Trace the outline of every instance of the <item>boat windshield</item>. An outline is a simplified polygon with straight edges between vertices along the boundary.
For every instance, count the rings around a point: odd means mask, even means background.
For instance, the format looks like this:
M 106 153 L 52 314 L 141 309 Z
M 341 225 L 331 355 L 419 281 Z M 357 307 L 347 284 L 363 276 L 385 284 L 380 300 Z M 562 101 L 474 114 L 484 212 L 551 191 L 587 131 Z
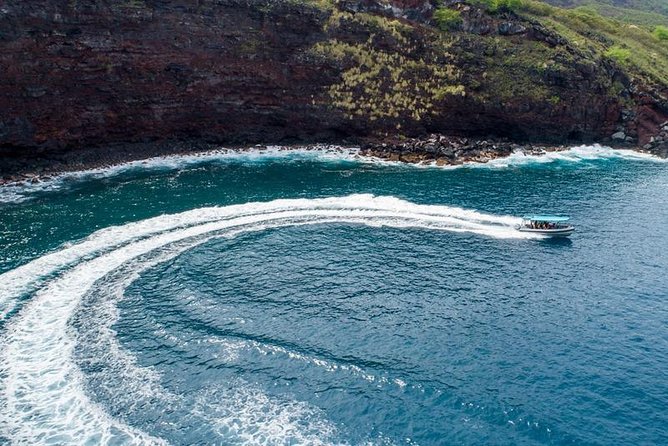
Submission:
M 537 222 L 562 223 L 568 221 L 569 217 L 558 216 L 542 215 L 530 215 L 523 217 L 525 221 L 526 220 Z

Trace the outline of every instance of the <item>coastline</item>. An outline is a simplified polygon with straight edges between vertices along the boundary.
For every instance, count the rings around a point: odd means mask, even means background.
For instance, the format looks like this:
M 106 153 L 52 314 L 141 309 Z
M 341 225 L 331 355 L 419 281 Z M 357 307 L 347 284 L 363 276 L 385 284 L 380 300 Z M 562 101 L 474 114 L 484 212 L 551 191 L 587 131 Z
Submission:
M 529 155 L 541 156 L 548 153 L 568 150 L 574 145 L 556 145 L 520 143 L 516 143 L 505 140 L 491 139 L 476 139 L 461 137 L 450 137 L 432 134 L 427 137 L 377 143 L 371 143 L 363 146 L 360 155 L 393 161 L 415 164 L 443 166 L 455 166 L 470 163 L 479 163 L 483 164 L 495 159 L 508 157 L 514 153 L 520 152 Z
M 271 145 L 265 144 L 225 146 L 207 142 L 175 141 L 155 143 L 136 143 L 66 151 L 37 153 L 28 157 L 0 155 L 4 163 L 0 170 L 0 185 L 40 183 L 62 175 L 71 173 L 100 171 L 162 160 L 166 162 L 171 158 L 189 158 L 200 160 L 223 155 L 236 155 L 273 152 L 325 153 L 351 156 L 351 158 L 439 167 L 484 164 L 497 159 L 507 158 L 515 154 L 540 157 L 555 152 L 562 152 L 583 144 L 543 144 L 519 143 L 497 139 L 480 139 L 432 134 L 425 137 L 364 141 L 353 143 L 346 141 L 340 144 L 326 143 Z M 665 159 L 666 155 L 626 144 L 605 143 L 605 147 L 628 150 Z

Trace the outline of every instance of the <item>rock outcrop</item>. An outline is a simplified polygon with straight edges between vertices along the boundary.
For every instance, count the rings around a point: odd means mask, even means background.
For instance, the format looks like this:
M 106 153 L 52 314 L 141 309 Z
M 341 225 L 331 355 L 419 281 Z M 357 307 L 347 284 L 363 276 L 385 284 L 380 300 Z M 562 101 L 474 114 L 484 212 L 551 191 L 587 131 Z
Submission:
M 659 130 L 656 135 L 652 136 L 647 143 L 643 146 L 643 150 L 649 153 L 659 156 L 663 158 L 668 158 L 668 121 L 664 121 L 660 126 Z
M 370 142 L 363 145 L 360 153 L 363 155 L 394 161 L 417 164 L 433 164 L 438 166 L 457 165 L 470 162 L 479 163 L 484 163 L 497 158 L 506 157 L 516 152 L 520 152 L 526 155 L 540 155 L 550 152 L 566 150 L 567 146 L 519 144 L 505 140 L 485 140 L 470 138 L 449 137 L 445 135 L 432 134 L 423 137 L 398 140 L 389 139 L 383 142 Z

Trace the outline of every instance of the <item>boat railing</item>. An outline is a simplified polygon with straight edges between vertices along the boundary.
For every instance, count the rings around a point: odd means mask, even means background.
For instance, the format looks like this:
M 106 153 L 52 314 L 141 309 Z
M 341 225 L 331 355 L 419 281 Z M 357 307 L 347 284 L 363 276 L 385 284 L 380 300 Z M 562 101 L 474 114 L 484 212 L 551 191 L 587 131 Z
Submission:
M 571 224 L 561 223 L 537 222 L 527 221 L 523 223 L 525 227 L 533 229 L 566 229 L 572 227 Z

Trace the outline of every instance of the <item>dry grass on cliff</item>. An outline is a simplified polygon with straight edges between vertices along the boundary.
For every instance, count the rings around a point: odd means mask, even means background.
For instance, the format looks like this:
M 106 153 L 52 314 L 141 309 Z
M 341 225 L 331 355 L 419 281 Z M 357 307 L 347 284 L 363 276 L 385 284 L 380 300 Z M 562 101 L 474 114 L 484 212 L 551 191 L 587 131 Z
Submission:
M 341 109 L 350 117 L 364 117 L 372 121 L 384 118 L 394 119 L 409 118 L 418 122 L 433 109 L 436 102 L 448 95 L 464 94 L 464 87 L 457 83 L 458 73 L 454 66 L 430 64 L 421 59 L 411 59 L 398 52 L 378 51 L 372 41 L 359 44 L 352 44 L 333 40 L 317 44 L 312 51 L 317 54 L 339 62 L 349 67 L 342 72 L 342 82 L 331 86 L 328 92 L 334 106 Z
M 341 82 L 330 86 L 327 92 L 332 105 L 341 110 L 351 119 L 360 117 L 373 121 L 383 119 L 394 123 L 399 127 L 406 119 L 418 122 L 433 112 L 438 102 L 450 95 L 465 95 L 464 87 L 459 83 L 460 72 L 455 66 L 444 61 L 447 57 L 447 46 L 441 42 L 438 34 L 434 32 L 435 40 L 441 43 L 433 52 L 417 50 L 413 35 L 415 28 L 398 20 L 365 13 L 351 13 L 334 10 L 325 26 L 325 31 L 332 35 L 347 34 L 341 30 L 355 30 L 368 38 L 355 42 L 343 41 L 334 37 L 316 44 L 310 51 L 312 56 L 328 59 L 342 67 Z

